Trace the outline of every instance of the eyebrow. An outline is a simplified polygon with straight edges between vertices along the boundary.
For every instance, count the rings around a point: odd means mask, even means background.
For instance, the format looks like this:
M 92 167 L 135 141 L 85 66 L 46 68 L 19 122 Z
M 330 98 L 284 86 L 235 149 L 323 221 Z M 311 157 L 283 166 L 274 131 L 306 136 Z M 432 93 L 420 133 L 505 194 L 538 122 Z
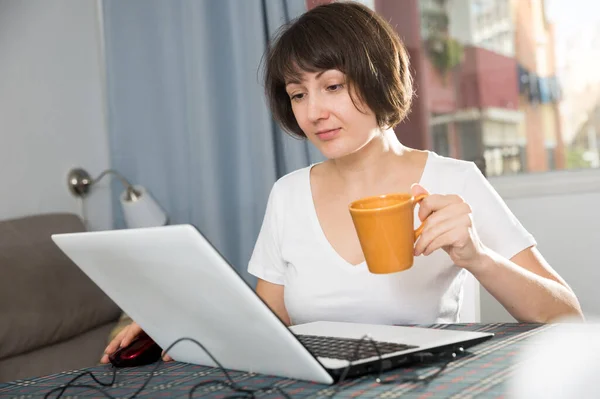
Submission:
M 290 85 L 291 84 L 300 84 L 305 80 L 294 77 L 292 78 L 286 82 L 286 86 Z M 323 70 L 319 72 L 318 72 L 316 76 L 316 78 L 320 78 L 324 73 L 328 71 L 329 70 Z

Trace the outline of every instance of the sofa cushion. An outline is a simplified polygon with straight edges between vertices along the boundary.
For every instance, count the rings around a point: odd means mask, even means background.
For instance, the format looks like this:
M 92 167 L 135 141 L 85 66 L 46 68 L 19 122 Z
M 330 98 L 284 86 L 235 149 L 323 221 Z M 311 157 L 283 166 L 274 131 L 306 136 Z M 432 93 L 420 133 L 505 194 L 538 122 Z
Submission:
M 118 319 L 121 310 L 51 241 L 51 234 L 84 231 L 84 226 L 78 216 L 70 214 L 45 214 L 3 221 L 0 222 L 0 340 L 0 359 L 29 351 L 63 341 L 107 323 Z
M 106 345 L 106 337 L 115 323 L 110 323 L 95 328 L 69 340 L 64 341 L 29 352 L 11 357 L 0 359 L 0 383 L 41 376 L 72 370 L 97 366 Z M 52 388 L 52 383 L 48 383 L 48 391 Z M 78 396 L 63 396 L 74 398 Z M 50 397 L 55 398 L 56 394 Z M 77 390 L 72 393 L 77 394 Z

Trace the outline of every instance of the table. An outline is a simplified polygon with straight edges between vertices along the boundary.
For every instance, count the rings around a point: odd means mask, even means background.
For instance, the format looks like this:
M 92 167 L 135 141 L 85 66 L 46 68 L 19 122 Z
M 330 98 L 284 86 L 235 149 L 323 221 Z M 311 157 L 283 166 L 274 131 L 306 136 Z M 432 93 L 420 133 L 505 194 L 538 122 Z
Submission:
M 516 356 L 531 337 L 542 334 L 555 325 L 511 323 L 490 324 L 438 324 L 424 326 L 433 328 L 492 332 L 496 335 L 490 340 L 469 349 L 470 354 L 453 361 L 430 383 L 405 383 L 385 385 L 378 384 L 372 375 L 344 381 L 336 393 L 333 386 L 242 372 L 230 372 L 235 381 L 243 386 L 253 388 L 275 385 L 292 397 L 303 398 L 328 398 L 335 393 L 334 399 L 345 398 L 454 398 L 491 398 L 498 399 L 505 396 L 506 382 L 517 366 Z M 224 377 L 219 369 L 176 362 L 169 362 L 161 365 L 147 386 L 137 397 L 144 398 L 187 398 L 191 387 L 201 382 Z M 41 398 L 52 389 L 66 383 L 82 371 L 90 371 L 102 381 L 110 381 L 112 372 L 108 366 L 100 366 L 81 370 L 69 371 L 52 375 L 0 384 L 0 398 Z M 128 398 L 143 385 L 155 366 L 150 365 L 131 369 L 120 369 L 117 374 L 116 384 L 106 389 L 113 397 Z M 405 377 L 426 376 L 434 373 L 439 367 L 429 365 L 395 369 L 384 374 L 385 379 L 400 379 Z M 211 384 L 195 391 L 194 397 L 223 398 L 236 393 L 225 387 Z M 70 388 L 62 397 L 95 398 L 106 398 L 100 392 L 90 389 Z M 256 398 L 274 398 L 283 397 L 276 390 L 259 394 Z M 90 377 L 85 377 L 77 382 L 94 384 Z

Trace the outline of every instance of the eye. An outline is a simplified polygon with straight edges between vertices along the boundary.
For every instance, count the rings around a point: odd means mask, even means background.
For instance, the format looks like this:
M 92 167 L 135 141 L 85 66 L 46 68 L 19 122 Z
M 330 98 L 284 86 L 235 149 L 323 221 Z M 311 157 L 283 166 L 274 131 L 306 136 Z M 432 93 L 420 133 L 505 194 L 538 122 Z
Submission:
M 327 85 L 327 90 L 330 91 L 337 91 L 341 90 L 344 86 L 343 84 L 336 84 L 328 86 Z
M 291 100 L 293 101 L 297 101 L 301 100 L 304 96 L 304 93 L 298 93 L 290 96 Z

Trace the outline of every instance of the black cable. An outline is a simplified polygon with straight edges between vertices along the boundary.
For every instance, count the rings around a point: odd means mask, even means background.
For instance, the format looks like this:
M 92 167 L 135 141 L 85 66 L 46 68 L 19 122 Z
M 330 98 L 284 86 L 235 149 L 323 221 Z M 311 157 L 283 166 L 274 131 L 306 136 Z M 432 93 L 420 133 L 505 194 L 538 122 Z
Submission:
M 287 399 L 292 399 L 282 388 L 272 385 L 256 388 L 245 388 L 237 384 L 229 373 L 213 355 L 199 342 L 194 339 L 184 337 L 175 341 L 165 350 L 147 379 L 142 385 L 129 399 L 133 399 L 144 390 L 163 362 L 162 357 L 167 354 L 177 344 L 184 341 L 190 341 L 202 349 L 217 366 L 227 379 L 213 379 L 196 384 L 191 389 L 188 396 L 192 399 L 194 394 L 199 388 L 213 384 L 233 390 L 236 393 L 223 399 L 231 399 L 235 398 L 246 399 L 255 399 L 257 394 L 277 391 Z M 346 379 L 351 368 L 358 357 L 362 344 L 367 341 L 372 345 L 377 355 L 379 363 L 379 371 L 376 380 L 379 384 L 429 383 L 443 372 L 451 361 L 457 357 L 455 352 L 450 352 L 450 358 L 439 367 L 432 375 L 425 377 L 405 378 L 386 380 L 382 379 L 383 369 L 383 359 L 376 342 L 369 336 L 365 335 L 358 341 L 353 357 L 343 371 L 330 397 L 335 396 L 340 390 L 342 384 Z M 54 388 L 45 395 L 43 399 L 49 399 L 53 393 L 59 392 L 55 399 L 60 399 L 68 388 L 83 388 L 96 390 L 109 399 L 116 399 L 101 387 L 111 387 L 116 381 L 117 369 L 112 365 L 113 372 L 111 381 L 106 383 L 99 380 L 92 372 L 88 371 L 81 373 L 64 385 Z M 100 387 L 88 384 L 75 384 L 73 383 L 86 375 L 90 376 Z M 430 354 L 437 362 L 447 353 L 443 352 L 438 354 Z M 415 356 L 421 356 L 421 363 L 423 363 L 423 353 Z
M 381 384 L 392 384 L 415 383 L 421 383 L 428 384 L 442 373 L 452 361 L 456 360 L 459 355 L 464 355 L 464 349 L 461 347 L 455 349 L 458 353 L 458 354 L 454 351 L 448 353 L 446 352 L 434 353 L 436 354 L 428 353 L 418 353 L 412 356 L 421 358 L 418 361 L 419 364 L 425 364 L 429 363 L 434 365 L 438 363 L 446 357 L 448 358 L 444 361 L 434 373 L 426 377 L 416 377 L 408 378 L 404 377 L 399 379 L 386 380 L 382 380 L 380 374 L 376 381 Z M 428 362 L 423 357 L 428 355 L 434 359 Z
M 183 341 L 188 341 L 192 342 L 201 348 L 218 367 L 220 371 L 224 374 L 228 381 L 220 380 L 211 380 L 200 383 L 193 386 L 189 393 L 189 398 L 191 399 L 195 391 L 199 388 L 206 385 L 217 383 L 217 384 L 226 386 L 236 392 L 241 392 L 243 396 L 236 395 L 228 397 L 229 398 L 239 397 L 244 398 L 255 398 L 255 394 L 261 392 L 267 392 L 272 390 L 276 390 L 283 394 L 287 398 L 291 399 L 292 398 L 279 387 L 270 386 L 253 389 L 244 388 L 237 385 L 228 372 L 212 354 L 199 342 L 191 338 L 181 338 L 173 342 L 165 352 L 165 355 L 175 345 Z
M 329 396 L 332 398 L 339 393 L 342 384 L 346 378 L 354 362 L 358 359 L 358 355 L 363 342 L 367 341 L 372 344 L 378 358 L 379 368 L 378 375 L 375 381 L 381 385 L 390 384 L 419 383 L 428 384 L 442 373 L 447 367 L 457 356 L 455 352 L 451 352 L 448 360 L 440 365 L 439 369 L 434 373 L 426 377 L 401 378 L 397 379 L 386 380 L 382 378 L 383 370 L 383 359 L 375 341 L 368 335 L 364 335 L 357 344 L 353 357 L 343 371 L 335 387 L 333 393 Z M 441 352 L 437 354 L 431 354 L 429 355 L 434 356 L 436 364 L 447 352 Z M 421 356 L 420 363 L 424 363 L 423 358 L 423 354 L 416 354 L 416 356 Z M 463 348 L 456 349 L 462 354 L 464 352 Z
M 44 399 L 48 399 L 53 392 L 61 391 L 55 399 L 61 398 L 65 391 L 69 388 L 84 388 L 97 390 L 110 399 L 116 399 L 104 390 L 96 386 L 84 384 L 82 385 L 73 383 L 80 378 L 88 374 L 99 384 L 104 387 L 109 387 L 113 385 L 116 379 L 116 375 L 117 369 L 112 365 L 113 375 L 110 383 L 104 383 L 97 379 L 91 372 L 87 371 L 80 374 L 63 386 L 55 388 L 48 392 L 44 397 Z M 138 394 L 144 390 L 162 363 L 162 359 L 157 361 L 155 366 L 150 375 L 142 385 L 129 399 L 134 399 Z
M 48 398 L 55 392 L 60 391 L 57 397 L 57 399 L 61 397 L 68 388 L 72 387 L 83 388 L 87 388 L 97 390 L 102 393 L 106 396 L 112 398 L 109 394 L 104 391 L 103 389 L 96 386 L 84 384 L 83 385 L 77 384 L 72 384 L 77 380 L 89 374 L 95 382 L 103 387 L 109 387 L 113 385 L 116 379 L 116 368 L 113 367 L 113 373 L 112 378 L 110 383 L 104 383 L 95 377 L 93 373 L 87 371 L 80 374 L 75 377 L 63 386 L 58 387 L 53 389 L 44 395 L 44 399 Z

